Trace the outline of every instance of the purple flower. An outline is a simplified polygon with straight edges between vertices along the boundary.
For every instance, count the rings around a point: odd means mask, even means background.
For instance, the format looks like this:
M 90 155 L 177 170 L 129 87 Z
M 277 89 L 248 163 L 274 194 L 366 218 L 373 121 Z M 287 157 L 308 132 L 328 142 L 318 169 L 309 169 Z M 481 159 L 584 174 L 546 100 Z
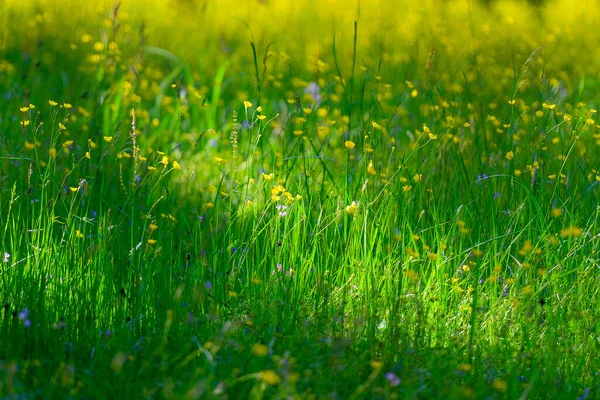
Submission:
M 286 216 L 287 214 L 287 212 L 286 211 L 282 211 L 279 213 L 279 217 L 282 218 Z
M 206 281 L 205 286 L 206 290 L 210 291 L 212 288 L 212 283 L 210 281 Z
M 22 321 L 25 327 L 29 327 L 31 326 L 31 322 L 28 318 L 29 314 L 29 310 L 27 308 L 23 308 L 19 314 L 18 315 L 19 319 Z
M 4 263 L 8 263 L 11 255 L 7 252 L 5 252 L 4 255 Z
M 278 263 L 277 266 L 277 270 L 280 272 L 282 272 L 282 264 Z
M 237 250 L 238 249 L 234 246 L 232 246 L 231 249 L 232 254 L 236 252 Z
M 385 377 L 388 382 L 389 382 L 392 387 L 398 386 L 401 382 L 401 379 L 395 375 L 392 371 L 390 371 L 385 374 Z
M 494 199 L 499 199 L 501 196 L 500 192 L 494 192 L 493 200 Z

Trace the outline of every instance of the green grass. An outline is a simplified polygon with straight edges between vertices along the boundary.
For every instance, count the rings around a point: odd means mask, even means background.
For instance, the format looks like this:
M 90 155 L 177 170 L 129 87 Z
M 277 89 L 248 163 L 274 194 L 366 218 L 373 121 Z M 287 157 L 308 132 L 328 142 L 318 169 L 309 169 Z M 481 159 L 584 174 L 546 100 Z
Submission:
M 87 5 L 68 11 L 49 2 L 0 3 L 0 209 L 0 398 L 373 398 L 592 399 L 600 393 L 599 226 L 600 139 L 593 63 L 600 47 L 584 36 L 598 14 L 580 7 L 581 20 L 567 20 L 565 34 L 552 40 L 554 3 L 536 8 L 509 2 L 484 7 L 464 1 L 453 5 L 401 3 L 407 7 L 406 26 L 390 34 L 382 24 L 397 6 L 391 2 L 348 10 L 338 4 L 296 11 L 293 5 L 246 5 L 225 15 L 215 2 L 159 2 L 155 11 L 136 3 Z M 295 31 L 281 21 L 294 17 L 306 22 Z M 582 58 L 578 63 L 563 60 L 570 51 Z M 528 26 L 526 15 L 539 17 Z

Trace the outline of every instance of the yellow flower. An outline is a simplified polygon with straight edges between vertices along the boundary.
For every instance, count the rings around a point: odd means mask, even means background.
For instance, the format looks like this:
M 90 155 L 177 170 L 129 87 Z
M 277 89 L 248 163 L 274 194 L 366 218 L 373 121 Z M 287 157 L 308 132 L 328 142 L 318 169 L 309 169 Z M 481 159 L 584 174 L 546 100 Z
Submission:
M 21 112 L 25 112 L 29 111 L 30 108 L 27 106 L 23 106 L 25 107 L 21 107 L 20 110 Z
M 372 124 L 373 128 L 378 129 L 378 130 L 382 128 L 381 127 L 377 122 L 373 121 L 372 120 Z
M 73 192 L 77 192 L 79 189 L 79 187 L 70 187 L 70 191 Z
M 494 388 L 495 389 L 501 391 L 505 391 L 507 387 L 507 383 L 503 380 L 499 379 L 495 379 L 492 384 Z
M 265 383 L 269 385 L 275 386 L 280 384 L 281 380 L 281 379 L 274 370 L 264 370 L 259 372 L 259 379 Z
M 86 151 L 85 156 L 88 160 L 89 158 L 90 160 L 91 156 L 89 152 L 87 152 Z
M 72 105 L 68 103 L 63 103 L 63 107 L 66 109 L 71 109 L 72 107 Z
M 369 163 L 367 170 L 368 174 L 373 175 L 377 174 L 376 173 L 376 172 L 373 165 L 373 161 L 371 160 Z
M 113 140 L 113 136 L 105 136 L 103 137 L 105 141 L 109 143 Z
M 253 354 L 259 357 L 263 357 L 267 355 L 269 351 L 269 347 L 264 344 L 258 343 L 253 345 L 251 350 Z
M 181 170 L 181 166 L 177 161 L 173 161 L 173 168 L 177 170 Z
M 26 127 L 30 124 L 30 120 L 24 120 L 26 121 L 21 121 L 20 123 L 22 127 Z
M 344 144 L 347 149 L 352 149 L 354 148 L 356 144 L 352 141 L 348 141 L 350 140 L 346 141 L 345 142 Z
M 267 117 L 263 115 L 258 115 L 257 118 L 262 121 L 263 120 Z
M 569 227 L 561 230 L 560 235 L 560 236 L 564 238 L 575 237 L 579 237 L 583 235 L 583 232 L 581 228 L 573 226 Z
M 148 244 L 153 245 L 157 243 L 157 241 L 153 239 L 148 239 Z
M 169 161 L 167 156 L 166 155 L 162 157 L 161 163 L 165 165 L 166 167 L 169 163 Z
M 52 100 L 49 100 L 49 105 L 53 107 L 58 105 L 58 103 Z
M 590 125 L 594 125 L 595 121 L 593 119 L 589 118 L 586 120 L 586 124 Z
M 64 130 L 66 130 L 67 129 L 65 125 L 59 122 L 58 124 L 59 128 L 59 129 Z
M 346 212 L 350 214 L 351 215 L 356 215 L 358 212 L 359 207 L 359 203 L 355 201 L 354 200 L 351 204 L 346 207 Z
M 246 109 L 252 107 L 253 104 L 252 103 L 248 101 L 244 101 L 244 106 Z
M 77 238 L 82 238 L 85 236 L 79 231 L 81 230 L 76 230 L 76 232 L 75 233 Z
M 505 156 L 507 160 L 512 160 L 514 157 L 514 152 L 512 151 L 508 151 L 510 152 L 507 152 Z

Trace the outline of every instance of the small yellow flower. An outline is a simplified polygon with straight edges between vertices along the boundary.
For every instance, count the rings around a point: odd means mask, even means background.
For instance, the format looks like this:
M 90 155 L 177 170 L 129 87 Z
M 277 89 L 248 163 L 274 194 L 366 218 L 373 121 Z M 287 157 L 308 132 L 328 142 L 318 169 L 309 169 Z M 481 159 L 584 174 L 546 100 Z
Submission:
M 258 120 L 259 120 L 261 121 L 265 119 L 267 117 L 264 115 L 259 115 L 257 116 Z
M 153 231 L 159 228 L 158 227 L 156 224 L 152 223 L 149 226 L 149 230 L 152 231 Z
M 26 121 L 21 121 L 20 123 L 22 127 L 26 127 L 30 124 L 30 120 L 24 120 Z
M 59 128 L 59 129 L 64 130 L 66 130 L 67 129 L 65 125 L 59 122 L 58 124 Z
M 368 165 L 367 170 L 368 174 L 373 175 L 377 174 L 376 173 L 376 171 L 373 165 L 373 161 L 371 160 Z
M 77 192 L 79 189 L 79 187 L 70 187 L 70 191 L 73 192 Z
M 148 244 L 153 245 L 157 243 L 157 241 L 153 239 L 148 239 Z
M 166 166 L 169 164 L 169 161 L 167 156 L 166 155 L 162 157 L 161 163 Z
M 251 350 L 253 354 L 259 357 L 263 357 L 267 355 L 269 351 L 269 347 L 264 344 L 258 343 L 253 345 Z
M 281 380 L 281 379 L 274 370 L 264 370 L 259 372 L 259 379 L 263 382 L 269 385 L 275 386 L 280 384 Z
M 27 106 L 23 106 L 25 107 L 21 107 L 20 110 L 21 112 L 25 112 L 29 111 L 30 108 Z
M 252 103 L 248 101 L 244 101 L 244 106 L 246 109 L 252 107 L 253 104 Z
M 76 230 L 75 234 L 77 238 L 82 238 L 85 236 L 79 231 L 81 230 Z
M 560 235 L 560 236 L 564 238 L 575 237 L 579 237 L 583 235 L 583 230 L 578 227 L 572 226 L 561 230 Z
M 345 140 L 344 146 L 348 149 L 352 149 L 354 148 L 356 144 L 352 141 L 348 141 L 350 140 L 346 141 Z
M 499 379 L 497 379 L 493 381 L 492 385 L 494 388 L 495 389 L 500 391 L 504 391 L 507 389 L 507 385 L 506 381 Z
M 86 152 L 85 155 L 86 158 L 89 159 L 91 158 L 90 152 Z
M 380 130 L 382 128 L 377 122 L 373 121 L 372 120 L 372 124 L 373 128 Z
M 346 212 L 351 215 L 355 216 L 358 212 L 359 207 L 359 203 L 355 201 L 354 200 L 351 204 L 346 207 Z
M 417 97 L 419 93 L 417 89 L 413 89 L 411 92 L 411 96 L 412 98 L 416 98 Z
M 58 105 L 58 103 L 52 100 L 49 100 L 49 104 L 52 108 L 53 107 Z
M 589 118 L 587 119 L 586 120 L 586 124 L 589 125 L 594 125 L 595 123 L 595 121 L 593 119 Z
M 382 368 L 383 364 L 381 361 L 377 360 L 374 360 L 370 362 L 371 367 L 374 369 L 378 369 Z
M 514 157 L 514 152 L 512 151 L 510 151 L 506 153 L 505 158 L 508 160 L 512 160 Z
M 177 170 L 181 170 L 181 166 L 177 161 L 173 161 L 173 168 Z
M 104 136 L 103 138 L 105 141 L 109 143 L 112 142 L 113 138 L 113 136 Z
M 68 103 L 63 103 L 63 107 L 66 109 L 71 109 L 72 107 L 72 105 Z

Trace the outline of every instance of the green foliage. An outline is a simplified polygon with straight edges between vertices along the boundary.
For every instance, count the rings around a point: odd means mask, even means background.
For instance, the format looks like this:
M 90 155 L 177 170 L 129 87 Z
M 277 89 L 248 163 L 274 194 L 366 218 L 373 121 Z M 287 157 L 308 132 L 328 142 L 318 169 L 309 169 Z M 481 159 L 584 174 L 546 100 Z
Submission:
M 599 296 L 598 192 L 600 170 L 596 67 L 600 46 L 589 34 L 600 13 L 556 2 L 534 8 L 522 2 L 448 2 L 385 1 L 354 5 L 314 2 L 158 1 L 151 9 L 142 2 L 84 4 L 0 1 L 0 304 L 0 397 L 101 398 L 591 398 L 598 394 Z

